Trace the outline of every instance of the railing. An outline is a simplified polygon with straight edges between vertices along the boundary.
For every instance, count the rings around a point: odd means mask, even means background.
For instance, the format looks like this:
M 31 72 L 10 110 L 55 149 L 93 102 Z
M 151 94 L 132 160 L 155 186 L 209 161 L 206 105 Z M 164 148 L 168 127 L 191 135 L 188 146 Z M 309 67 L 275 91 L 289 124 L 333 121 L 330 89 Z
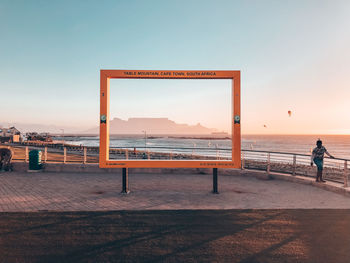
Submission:
M 243 162 L 242 167 L 245 169 L 252 169 L 265 170 L 268 172 L 277 172 L 310 177 L 315 177 L 316 173 L 316 167 L 310 165 L 311 161 L 311 155 L 293 153 L 275 152 L 264 151 L 242 150 L 242 158 Z M 348 187 L 348 175 L 349 177 L 348 165 L 349 159 L 337 158 L 332 159 L 325 156 L 324 161 L 324 168 L 323 175 L 327 180 L 345 184 L 344 187 Z
M 199 159 L 211 160 L 215 159 L 226 160 L 231 160 L 231 148 L 204 148 L 182 147 L 154 146 L 133 147 L 130 146 L 126 147 L 110 147 L 110 159 L 170 159 L 174 160 L 185 159 Z M 315 166 L 311 167 L 310 163 L 311 159 L 310 155 L 293 153 L 267 151 L 249 150 L 242 150 L 242 169 L 248 169 L 263 170 L 268 173 L 277 172 L 295 175 L 314 177 L 316 172 Z M 43 162 L 76 163 L 98 163 L 98 147 L 65 146 L 55 147 L 37 146 L 26 146 L 24 152 L 22 147 L 14 147 L 15 152 L 14 156 L 14 160 L 21 160 L 27 162 L 29 149 L 39 149 L 43 150 L 42 159 Z M 348 167 L 349 159 L 339 158 L 330 159 L 326 157 L 324 160 L 324 177 L 328 180 L 343 183 L 345 188 L 349 186 L 348 181 L 349 174 Z

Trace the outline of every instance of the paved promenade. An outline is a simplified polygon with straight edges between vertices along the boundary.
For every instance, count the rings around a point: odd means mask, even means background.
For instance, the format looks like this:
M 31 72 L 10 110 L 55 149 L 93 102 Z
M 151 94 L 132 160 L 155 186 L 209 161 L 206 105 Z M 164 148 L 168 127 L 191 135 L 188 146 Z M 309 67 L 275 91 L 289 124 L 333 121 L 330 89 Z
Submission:
M 127 195 L 120 194 L 121 188 L 121 176 L 116 174 L 86 173 L 37 173 L 14 172 L 10 173 L 0 173 L 0 212 L 32 211 L 94 211 L 117 210 L 157 210 L 180 209 L 268 209 L 291 208 L 350 208 L 350 198 L 342 195 L 320 189 L 314 186 L 279 180 L 264 180 L 249 176 L 219 175 L 219 194 L 212 194 L 212 176 L 207 174 L 129 174 L 129 182 L 131 193 Z

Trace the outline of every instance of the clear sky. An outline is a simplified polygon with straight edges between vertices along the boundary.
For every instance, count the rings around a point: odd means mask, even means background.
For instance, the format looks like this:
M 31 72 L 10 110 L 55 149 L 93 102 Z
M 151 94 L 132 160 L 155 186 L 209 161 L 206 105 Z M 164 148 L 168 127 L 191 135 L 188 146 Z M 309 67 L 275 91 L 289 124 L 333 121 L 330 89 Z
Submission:
M 242 133 L 350 134 L 350 1 L 294 1 L 207 1 L 203 0 L 151 1 L 77 1 L 32 1 L 0 0 L 0 77 L 1 101 L 0 122 L 42 123 L 63 126 L 79 126 L 83 129 L 99 124 L 99 69 L 215 70 L 242 70 Z M 223 81 L 212 82 L 188 81 L 130 81 L 113 82 L 112 114 L 122 118 L 135 117 L 167 117 L 180 123 L 195 124 L 199 122 L 211 128 L 228 129 L 231 103 L 226 99 L 230 91 L 229 84 Z M 129 99 L 122 102 L 119 93 Z M 292 110 L 292 116 L 288 117 L 287 110 Z

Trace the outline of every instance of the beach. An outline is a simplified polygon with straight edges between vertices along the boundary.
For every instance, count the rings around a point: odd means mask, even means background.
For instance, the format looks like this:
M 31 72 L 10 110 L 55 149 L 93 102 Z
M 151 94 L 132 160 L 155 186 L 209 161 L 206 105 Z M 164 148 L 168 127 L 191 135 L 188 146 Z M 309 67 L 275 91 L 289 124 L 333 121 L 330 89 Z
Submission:
M 350 135 L 242 135 L 242 150 L 251 150 L 281 152 L 304 154 L 311 154 L 311 150 L 316 146 L 316 141 L 319 137 L 323 140 L 323 144 L 332 155 L 339 158 L 350 159 Z M 142 135 L 110 135 L 110 148 L 116 147 L 132 149 L 134 147 L 141 148 L 162 147 L 175 148 L 172 152 L 181 153 L 192 153 L 193 149 L 198 155 L 217 156 L 217 149 L 224 149 L 219 151 L 220 156 L 225 157 L 230 157 L 231 147 L 231 139 L 220 139 L 220 137 L 212 137 L 211 139 L 204 135 L 198 136 L 187 135 L 183 136 L 159 135 L 150 135 L 146 138 Z M 97 147 L 99 144 L 99 136 L 92 136 L 76 135 L 78 136 L 53 137 L 57 140 L 64 140 L 68 143 L 76 145 L 91 146 Z M 152 151 L 162 151 L 153 148 Z M 181 149 L 179 148 L 192 148 L 190 149 Z M 196 148 L 201 148 L 201 150 L 196 150 Z M 171 152 L 168 148 L 167 152 Z

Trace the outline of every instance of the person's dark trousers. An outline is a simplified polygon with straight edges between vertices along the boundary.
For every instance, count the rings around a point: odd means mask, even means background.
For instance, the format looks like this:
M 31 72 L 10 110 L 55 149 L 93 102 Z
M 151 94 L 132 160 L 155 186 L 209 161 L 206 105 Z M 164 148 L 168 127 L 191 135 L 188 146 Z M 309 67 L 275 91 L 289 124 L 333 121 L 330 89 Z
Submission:
M 320 180 L 320 179 L 322 172 L 321 170 L 317 170 L 317 173 L 316 182 L 319 182 Z

